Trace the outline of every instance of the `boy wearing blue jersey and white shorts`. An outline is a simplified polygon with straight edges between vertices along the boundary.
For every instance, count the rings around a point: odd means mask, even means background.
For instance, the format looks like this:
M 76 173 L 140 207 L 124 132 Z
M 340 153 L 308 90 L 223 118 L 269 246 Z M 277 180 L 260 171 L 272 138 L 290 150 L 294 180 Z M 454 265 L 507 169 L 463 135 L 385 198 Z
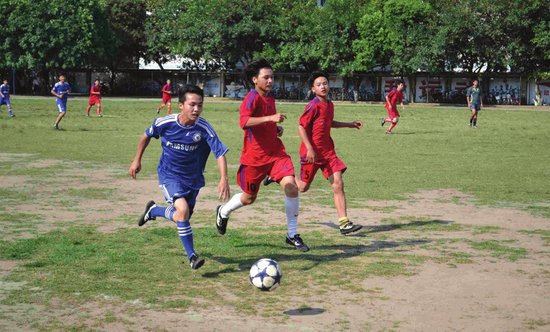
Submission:
M 67 100 L 71 89 L 69 83 L 65 82 L 65 76 L 60 74 L 59 81 L 53 87 L 50 92 L 56 97 L 56 105 L 59 113 L 54 124 L 54 129 L 60 130 L 59 124 L 62 119 L 65 115 L 67 110 Z
M 2 105 L 7 105 L 8 111 L 10 117 L 15 117 L 11 106 L 10 95 L 10 87 L 7 79 L 3 79 L 3 83 L 0 87 L 0 109 Z
M 194 249 L 193 236 L 190 221 L 199 191 L 205 184 L 203 173 L 210 151 L 215 155 L 221 178 L 218 185 L 219 199 L 225 201 L 230 197 L 230 191 L 227 175 L 227 164 L 225 155 L 229 149 L 220 140 L 213 128 L 204 118 L 200 117 L 203 107 L 203 90 L 193 85 L 187 85 L 179 90 L 179 113 L 155 119 L 151 127 L 147 129 L 140 139 L 135 157 L 129 169 L 129 174 L 135 179 L 141 168 L 141 158 L 152 137 L 161 140 L 162 152 L 157 170 L 160 187 L 169 206 L 161 206 L 152 201 L 148 202 L 143 213 L 138 221 L 138 226 L 143 226 L 147 221 L 162 217 L 176 223 L 178 232 L 192 269 L 199 269 L 204 263 L 204 259 L 200 258 Z

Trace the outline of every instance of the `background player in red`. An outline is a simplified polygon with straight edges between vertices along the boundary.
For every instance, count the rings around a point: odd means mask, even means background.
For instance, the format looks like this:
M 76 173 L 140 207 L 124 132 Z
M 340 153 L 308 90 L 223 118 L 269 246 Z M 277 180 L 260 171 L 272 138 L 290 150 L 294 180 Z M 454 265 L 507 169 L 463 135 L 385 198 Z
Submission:
M 101 91 L 100 80 L 96 79 L 90 90 L 89 103 L 88 108 L 87 106 L 86 113 L 88 117 L 90 115 L 90 111 L 93 105 L 97 105 L 97 116 L 101 118 Z
M 244 131 L 244 139 L 239 169 L 237 173 L 237 182 L 244 192 L 235 195 L 225 204 L 217 207 L 216 216 L 216 226 L 220 234 L 225 234 L 228 220 L 231 212 L 246 205 L 252 204 L 256 199 L 262 180 L 269 175 L 275 182 L 279 183 L 285 194 L 285 204 L 288 233 L 285 242 L 301 251 L 308 251 L 309 247 L 304 243 L 297 231 L 297 220 L 299 208 L 298 188 L 295 181 L 293 163 L 278 135 L 281 131 L 276 124 L 285 121 L 286 116 L 280 113 L 276 113 L 274 96 L 268 95 L 273 86 L 273 72 L 269 63 L 262 59 L 249 63 L 245 68 L 245 74 L 254 86 L 247 94 L 240 107 L 240 126 Z
M 308 81 L 316 97 L 309 102 L 299 120 L 298 132 L 302 140 L 300 148 L 300 177 L 297 181 L 300 192 L 308 191 L 317 171 L 321 169 L 325 178 L 332 184 L 334 201 L 338 216 L 340 233 L 344 235 L 360 230 L 362 226 L 353 224 L 347 216 L 346 201 L 342 176 L 348 167 L 336 156 L 334 143 L 330 135 L 331 128 L 353 128 L 360 129 L 362 125 L 361 121 L 345 122 L 334 121 L 334 104 L 328 99 L 329 89 L 328 76 L 321 72 L 313 72 Z
M 162 102 L 160 106 L 159 106 L 156 111 L 158 115 L 159 114 L 161 109 L 165 106 L 167 106 L 167 114 L 171 114 L 171 105 L 172 91 L 171 80 L 167 79 L 165 84 L 162 88 Z
M 386 103 L 385 107 L 388 111 L 388 118 L 381 118 L 381 127 L 387 122 L 391 123 L 391 126 L 386 130 L 386 134 L 391 134 L 393 129 L 397 124 L 399 120 L 400 115 L 397 108 L 397 103 L 402 103 L 403 99 L 403 95 L 402 90 L 403 92 L 405 86 L 403 80 L 397 79 L 395 83 L 396 88 L 391 90 L 386 96 Z

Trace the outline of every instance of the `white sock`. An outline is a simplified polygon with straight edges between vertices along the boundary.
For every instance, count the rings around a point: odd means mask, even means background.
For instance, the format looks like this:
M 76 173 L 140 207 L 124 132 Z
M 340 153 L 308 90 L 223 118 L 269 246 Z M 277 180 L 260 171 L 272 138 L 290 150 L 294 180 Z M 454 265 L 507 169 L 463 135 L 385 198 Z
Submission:
M 288 234 L 291 239 L 296 235 L 297 231 L 298 216 L 299 210 L 299 197 L 285 197 L 285 205 L 287 220 Z
M 241 197 L 242 193 L 238 193 L 233 196 L 226 204 L 224 204 L 220 210 L 220 215 L 224 218 L 228 218 L 231 213 L 232 212 L 244 206 L 241 201 Z

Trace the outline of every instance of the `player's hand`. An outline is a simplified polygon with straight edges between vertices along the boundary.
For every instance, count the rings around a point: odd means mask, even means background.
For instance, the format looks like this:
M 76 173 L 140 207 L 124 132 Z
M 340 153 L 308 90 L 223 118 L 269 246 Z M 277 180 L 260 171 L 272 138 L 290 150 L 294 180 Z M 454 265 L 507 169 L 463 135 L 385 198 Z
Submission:
M 281 123 L 287 118 L 286 115 L 285 115 L 281 113 L 277 113 L 271 116 L 271 121 L 277 123 Z
M 314 163 L 316 158 L 316 154 L 314 150 L 312 149 L 308 149 L 307 152 L 306 156 L 306 160 L 307 162 L 312 164 Z
M 230 189 L 229 184 L 227 179 L 225 178 L 226 179 L 221 179 L 218 185 L 219 199 L 221 201 L 226 201 L 229 199 L 230 195 Z
M 137 174 L 140 172 L 141 168 L 141 162 L 139 161 L 134 160 L 131 165 L 129 169 L 129 175 L 134 179 L 136 179 Z
M 352 128 L 361 129 L 363 127 L 363 123 L 360 121 L 356 120 L 351 123 L 352 124 Z
M 282 137 L 282 136 L 284 132 L 284 128 L 281 126 L 277 126 L 277 137 Z

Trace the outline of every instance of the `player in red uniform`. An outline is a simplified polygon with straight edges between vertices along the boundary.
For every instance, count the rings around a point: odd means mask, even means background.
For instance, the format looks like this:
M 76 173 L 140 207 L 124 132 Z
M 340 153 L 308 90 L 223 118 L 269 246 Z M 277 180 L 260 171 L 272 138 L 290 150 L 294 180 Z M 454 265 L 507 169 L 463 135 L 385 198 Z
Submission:
M 237 173 L 237 182 L 244 192 L 235 195 L 225 204 L 217 207 L 216 214 L 216 226 L 220 234 L 225 234 L 229 216 L 234 210 L 253 203 L 256 199 L 262 180 L 269 175 L 275 182 L 279 183 L 285 194 L 285 203 L 288 233 L 285 242 L 301 251 L 308 251 L 309 247 L 304 243 L 297 231 L 297 220 L 299 208 L 299 192 L 295 180 L 293 163 L 282 142 L 278 137 L 282 134 L 282 130 L 276 124 L 285 121 L 286 115 L 276 112 L 274 96 L 269 95 L 273 85 L 273 72 L 269 63 L 265 59 L 250 62 L 245 68 L 245 72 L 254 87 L 246 96 L 240 107 L 240 126 L 244 131 L 244 139 L 239 169 Z
M 402 92 L 404 88 L 404 81 L 400 79 L 396 79 L 395 84 L 396 88 L 391 90 L 386 96 L 386 103 L 385 107 L 388 111 L 388 118 L 381 118 L 381 127 L 387 122 L 391 123 L 391 126 L 386 130 L 386 134 L 392 134 L 392 130 L 397 124 L 399 120 L 400 115 L 396 105 L 403 102 L 403 94 Z
M 345 122 L 334 121 L 334 104 L 328 98 L 329 88 L 328 76 L 321 72 L 313 72 L 308 81 L 316 97 L 309 102 L 299 120 L 298 131 L 302 141 L 300 148 L 300 177 L 297 182 L 300 193 L 308 191 L 317 171 L 321 169 L 325 178 L 331 183 L 333 190 L 333 197 L 338 216 L 340 233 L 344 235 L 360 230 L 363 226 L 354 224 L 347 217 L 345 193 L 342 175 L 348 167 L 336 156 L 334 143 L 330 135 L 331 128 L 353 128 L 360 129 L 362 125 L 361 121 Z
M 167 79 L 166 83 L 162 88 L 162 102 L 160 106 L 156 109 L 157 114 L 159 114 L 161 109 L 165 106 L 167 106 L 167 114 L 171 114 L 171 105 L 172 91 L 171 80 Z
M 89 103 L 88 108 L 87 106 L 86 112 L 87 116 L 90 116 L 90 111 L 93 105 L 97 105 L 97 115 L 98 117 L 102 117 L 101 112 L 101 91 L 100 80 L 96 79 L 90 90 Z

